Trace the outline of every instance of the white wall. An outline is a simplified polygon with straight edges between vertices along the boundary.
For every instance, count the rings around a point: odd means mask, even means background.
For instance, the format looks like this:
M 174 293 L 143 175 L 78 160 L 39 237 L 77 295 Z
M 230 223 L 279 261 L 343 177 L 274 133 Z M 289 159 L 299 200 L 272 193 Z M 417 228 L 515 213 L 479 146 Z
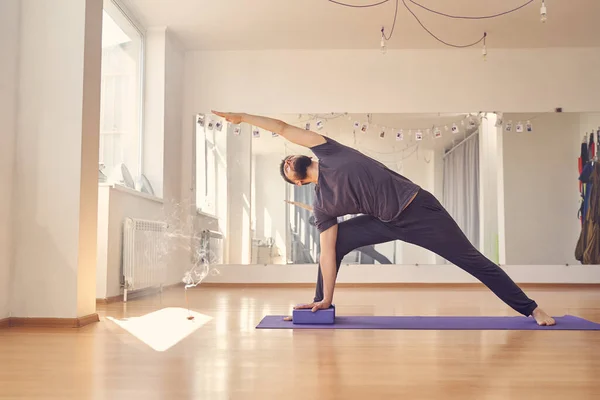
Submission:
M 12 315 L 19 317 L 79 317 L 95 312 L 96 213 L 99 141 L 101 37 L 102 2 L 69 0 L 56 7 L 54 3 L 31 0 L 22 0 L 21 5 L 19 71 L 19 88 L 16 149 L 14 220 L 14 277 L 11 304 Z
M 549 49 L 489 50 L 488 61 L 483 62 L 480 49 L 459 50 L 455 49 L 390 51 L 385 56 L 376 50 L 311 50 L 192 52 L 186 53 L 186 83 L 185 107 L 196 112 L 205 112 L 214 109 L 255 113 L 364 112 L 383 112 L 398 113 L 488 111 L 521 112 L 541 112 L 563 107 L 567 112 L 600 110 L 600 76 L 597 72 L 600 65 L 600 48 L 553 48 Z
M 18 75 L 19 11 L 19 0 L 7 0 L 0 2 L 0 47 L 3 55 L 0 61 L 0 120 L 3 126 L 0 136 L 0 182 L 2 182 L 2 189 L 0 193 L 0 319 L 9 316 L 10 282 L 12 263 L 12 222 L 13 204 L 12 199 L 13 195 L 16 125 Z
M 580 124 L 581 136 L 583 140 L 583 133 L 588 133 L 588 139 L 590 134 L 593 130 L 595 132 L 600 129 L 600 112 L 595 113 L 584 113 L 580 114 Z
M 506 257 L 506 264 L 579 264 L 574 257 L 575 246 L 581 229 L 577 214 L 580 204 L 577 159 L 580 153 L 580 146 L 584 133 L 589 130 L 588 126 L 598 128 L 600 121 L 597 113 L 595 123 L 593 117 L 576 113 L 563 113 L 561 114 L 543 114 L 532 119 L 533 132 L 529 133 L 503 132 L 504 169 Z M 519 121 L 525 123 L 527 119 L 532 118 L 532 114 L 504 114 L 504 121 L 513 120 L 513 126 Z

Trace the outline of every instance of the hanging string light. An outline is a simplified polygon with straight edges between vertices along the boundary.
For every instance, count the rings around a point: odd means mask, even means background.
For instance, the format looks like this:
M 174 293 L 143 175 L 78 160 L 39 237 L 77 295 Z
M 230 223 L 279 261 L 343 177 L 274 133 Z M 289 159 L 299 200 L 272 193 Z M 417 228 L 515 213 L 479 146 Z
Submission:
M 386 54 L 387 50 L 386 45 L 386 40 L 384 31 L 384 27 L 382 27 L 381 30 L 381 50 L 382 54 Z
M 298 120 L 293 124 L 302 129 L 310 129 L 314 128 L 320 131 L 325 129 L 326 122 L 342 118 L 352 121 L 351 125 L 354 135 L 358 132 L 365 134 L 375 133 L 382 139 L 386 138 L 388 131 L 392 131 L 395 135 L 396 140 L 404 140 L 405 137 L 404 132 L 408 132 L 407 138 L 412 141 L 414 139 L 418 140 L 438 138 L 442 136 L 441 126 L 426 127 L 409 129 L 403 128 L 386 128 L 385 126 L 374 123 L 372 114 L 366 114 L 366 120 L 356 119 L 356 115 L 351 115 L 347 113 L 313 114 L 298 114 Z M 465 125 L 465 121 L 469 121 L 469 128 L 473 128 L 474 123 L 470 114 L 464 116 L 452 124 L 454 133 L 458 132 L 457 124 Z M 253 127 L 253 138 L 260 138 L 260 128 Z M 274 139 L 280 136 L 268 131 Z M 449 125 L 444 125 L 445 130 L 449 131 Z M 417 135 L 413 135 L 413 130 L 417 130 Z
M 487 34 L 488 33 L 484 32 L 483 47 L 482 51 L 483 61 L 487 61 L 487 55 L 486 42 L 486 38 Z
M 543 0 L 542 1 L 540 12 L 541 17 L 540 18 L 541 22 L 544 23 L 547 21 L 547 11 L 545 3 L 545 1 Z
M 425 6 L 414 0 L 407 0 L 412 4 L 432 13 L 449 18 L 455 19 L 476 20 L 495 18 L 509 14 L 521 9 L 535 1 L 529 0 L 523 4 L 510 10 L 490 15 L 476 16 L 465 16 L 449 14 L 434 10 Z M 453 44 L 443 40 L 437 36 L 423 24 L 419 18 L 408 5 L 406 0 L 401 0 L 407 11 L 411 14 L 423 29 L 436 40 L 448 46 L 458 48 L 465 48 L 474 46 L 484 41 L 482 52 L 484 61 L 487 59 L 487 50 L 485 40 L 487 35 L 486 33 L 477 41 L 467 44 Z M 387 43 L 391 38 L 393 34 L 397 18 L 399 0 L 396 0 L 396 4 L 393 22 L 389 37 L 385 35 L 384 27 L 381 28 L 381 36 L 380 47 L 382 54 L 386 54 L 387 50 Z M 362 5 L 349 4 L 334 0 L 327 0 L 337 5 L 353 8 L 367 8 L 379 6 L 389 2 L 391 0 L 383 0 L 373 3 Z M 545 23 L 547 19 L 547 9 L 545 4 L 545 0 L 542 0 L 540 15 L 541 22 Z

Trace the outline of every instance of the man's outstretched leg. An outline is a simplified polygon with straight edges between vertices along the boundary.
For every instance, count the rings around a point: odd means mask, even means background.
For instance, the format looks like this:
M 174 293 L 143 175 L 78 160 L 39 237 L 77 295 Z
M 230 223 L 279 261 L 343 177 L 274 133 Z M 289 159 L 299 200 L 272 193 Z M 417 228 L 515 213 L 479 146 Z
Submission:
M 434 196 L 425 190 L 421 190 L 415 199 L 403 212 L 395 223 L 402 240 L 427 249 L 439 255 L 467 272 L 482 282 L 501 299 L 515 310 L 526 316 L 533 316 L 539 325 L 554 325 L 555 321 L 542 310 L 538 306 L 535 301 L 529 298 L 506 273 L 500 267 L 484 256 L 472 245 L 456 223 Z

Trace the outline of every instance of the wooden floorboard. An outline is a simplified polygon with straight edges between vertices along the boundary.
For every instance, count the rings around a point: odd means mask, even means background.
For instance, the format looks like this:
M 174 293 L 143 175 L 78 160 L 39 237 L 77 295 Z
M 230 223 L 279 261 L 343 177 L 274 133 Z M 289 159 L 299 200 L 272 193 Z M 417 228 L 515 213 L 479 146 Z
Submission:
M 486 331 L 283 330 L 255 330 L 256 325 L 266 314 L 289 314 L 293 304 L 311 301 L 313 290 L 298 288 L 222 288 L 201 286 L 188 292 L 188 301 L 195 320 L 189 321 L 184 290 L 177 288 L 158 295 L 98 306 L 100 321 L 78 329 L 16 327 L 0 330 L 0 399 L 287 399 L 446 399 L 450 400 L 539 399 L 600 399 L 600 332 Z M 338 315 L 516 315 L 486 289 L 414 288 L 339 288 L 335 299 Z M 572 314 L 600 323 L 600 290 L 585 288 L 531 288 L 525 291 L 552 315 Z

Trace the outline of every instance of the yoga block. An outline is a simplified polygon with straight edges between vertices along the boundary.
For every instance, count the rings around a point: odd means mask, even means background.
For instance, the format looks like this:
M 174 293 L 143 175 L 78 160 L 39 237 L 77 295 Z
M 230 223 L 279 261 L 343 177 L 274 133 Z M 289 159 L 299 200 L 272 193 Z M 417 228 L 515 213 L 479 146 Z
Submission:
M 312 312 L 312 309 L 297 309 L 293 310 L 293 319 L 292 317 L 293 324 L 334 324 L 335 318 L 335 307 L 333 304 L 327 309 L 322 309 Z

